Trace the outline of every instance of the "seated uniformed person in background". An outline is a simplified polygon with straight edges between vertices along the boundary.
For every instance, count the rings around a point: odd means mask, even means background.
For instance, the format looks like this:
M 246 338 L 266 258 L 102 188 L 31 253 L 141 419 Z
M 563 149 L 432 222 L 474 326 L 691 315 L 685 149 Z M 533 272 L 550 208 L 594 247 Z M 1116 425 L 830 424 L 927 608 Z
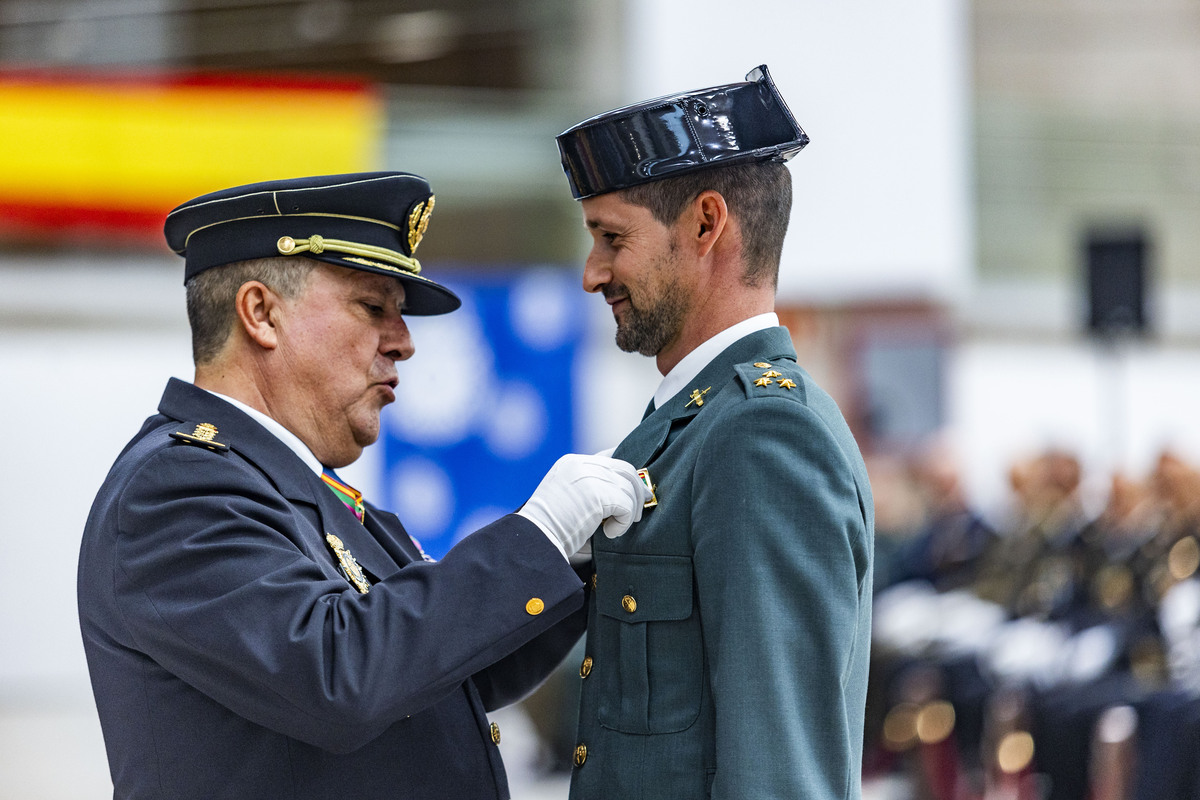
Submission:
M 561 661 L 583 632 L 584 584 L 569 562 L 598 525 L 615 537 L 639 517 L 648 493 L 629 464 L 604 457 L 564 456 L 521 509 L 468 537 L 436 564 L 426 559 L 395 516 L 370 504 L 332 472 L 356 460 L 378 435 L 380 412 L 400 379 L 395 365 L 415 352 L 404 317 L 451 312 L 461 304 L 451 291 L 425 276 L 413 254 L 427 226 L 434 196 L 419 176 L 393 172 L 315 177 L 237 187 L 191 200 L 168 215 L 166 240 L 186 261 L 187 300 L 196 369 L 194 383 L 171 379 L 158 408 L 124 450 L 100 490 L 83 534 L 77 595 L 84 643 L 117 798 L 223 798 L 508 798 L 497 733 L 484 713 L 525 696 Z
M 1062 800 L 1081 797 L 1150 800 L 1194 798 L 1200 786 L 1194 755 L 1200 732 L 1200 543 L 1200 471 L 1165 453 L 1143 482 L 1115 474 L 1104 509 L 1085 523 L 1079 495 L 1080 465 L 1065 452 L 1051 450 L 1014 467 L 1012 486 L 1017 507 L 1003 535 L 1010 539 L 990 553 L 1007 558 L 987 565 L 989 575 L 1007 580 L 977 584 L 977 589 L 1004 588 L 992 596 L 1014 601 L 1004 606 L 962 591 L 935 592 L 932 586 L 900 585 L 878 596 L 875 614 L 876 683 L 892 703 L 883 726 L 886 746 L 907 752 L 903 759 L 925 785 L 956 787 L 954 791 L 921 795 L 947 799 L 961 795 L 962 785 L 975 785 L 987 797 L 985 766 L 1007 762 L 1026 795 Z M 917 735 L 921 713 L 951 705 L 946 731 L 954 759 L 929 758 L 946 742 Z M 1006 717 L 1016 723 L 1007 744 L 1024 736 L 1025 748 L 1007 747 L 1005 739 L 990 735 Z
M 859 796 L 872 589 L 873 503 L 860 451 L 833 400 L 798 366 L 791 337 L 773 312 L 777 275 L 791 204 L 791 178 L 785 162 L 808 142 L 762 66 L 738 83 L 652 101 L 597 116 L 559 135 L 564 166 L 594 243 L 582 275 L 585 290 L 602 293 L 614 312 L 617 346 L 653 357 L 664 377 L 643 422 L 616 448 L 615 455 L 644 469 L 658 503 L 621 539 L 594 538 L 595 589 L 589 619 L 572 799 L 798 798 L 850 800 Z

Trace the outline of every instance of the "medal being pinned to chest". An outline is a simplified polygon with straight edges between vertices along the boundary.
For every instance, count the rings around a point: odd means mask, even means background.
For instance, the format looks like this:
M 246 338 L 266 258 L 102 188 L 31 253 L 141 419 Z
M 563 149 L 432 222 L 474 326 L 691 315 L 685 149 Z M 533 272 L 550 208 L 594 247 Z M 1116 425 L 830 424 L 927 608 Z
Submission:
M 637 471 L 638 476 L 649 491 L 649 498 L 643 505 L 644 510 L 658 506 L 658 499 L 656 493 L 656 487 L 652 479 L 648 469 L 644 468 Z

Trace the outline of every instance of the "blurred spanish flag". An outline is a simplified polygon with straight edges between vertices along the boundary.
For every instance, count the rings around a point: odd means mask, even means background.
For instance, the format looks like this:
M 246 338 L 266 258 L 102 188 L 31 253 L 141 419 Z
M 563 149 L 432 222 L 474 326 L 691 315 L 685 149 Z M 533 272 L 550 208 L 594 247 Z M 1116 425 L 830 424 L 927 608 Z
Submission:
M 235 185 L 273 179 L 376 169 L 382 146 L 384 115 L 380 93 L 369 83 L 336 79 L 241 75 L 77 74 L 35 71 L 0 71 L 0 239 L 34 243 L 90 239 L 161 244 L 163 219 L 171 208 L 197 195 Z

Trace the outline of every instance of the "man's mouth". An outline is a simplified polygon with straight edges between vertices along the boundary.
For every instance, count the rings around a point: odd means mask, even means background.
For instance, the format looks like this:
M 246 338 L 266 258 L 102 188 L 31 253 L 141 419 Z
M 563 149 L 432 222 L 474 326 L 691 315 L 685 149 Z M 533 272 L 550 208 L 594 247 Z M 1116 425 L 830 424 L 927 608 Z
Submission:
M 398 377 L 393 377 L 373 384 L 381 388 L 385 397 L 385 404 L 389 404 L 395 401 L 395 389 L 398 385 Z

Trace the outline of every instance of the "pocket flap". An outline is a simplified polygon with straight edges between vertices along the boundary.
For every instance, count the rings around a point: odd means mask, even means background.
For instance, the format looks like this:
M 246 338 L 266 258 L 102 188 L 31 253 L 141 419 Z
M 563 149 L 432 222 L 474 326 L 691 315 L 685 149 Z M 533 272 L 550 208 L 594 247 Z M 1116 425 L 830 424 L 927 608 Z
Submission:
M 687 556 L 657 555 L 596 552 L 597 585 L 594 597 L 600 614 L 625 622 L 632 623 L 660 620 L 683 620 L 691 616 L 693 604 L 693 580 L 692 559 Z

